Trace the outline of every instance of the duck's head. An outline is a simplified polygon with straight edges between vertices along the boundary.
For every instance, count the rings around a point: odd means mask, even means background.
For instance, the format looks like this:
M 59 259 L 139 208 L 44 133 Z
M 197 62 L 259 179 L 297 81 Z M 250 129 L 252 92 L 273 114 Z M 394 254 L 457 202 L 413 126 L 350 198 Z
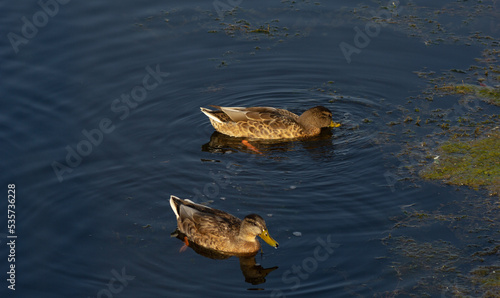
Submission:
M 251 214 L 246 216 L 243 220 L 241 224 L 240 230 L 240 234 L 242 237 L 254 240 L 257 235 L 261 237 L 266 243 L 273 247 L 277 248 L 279 245 L 269 234 L 264 219 L 260 216 L 256 214 Z
M 332 118 L 332 114 L 330 110 L 322 106 L 317 106 L 307 110 L 299 117 L 298 122 L 304 125 L 311 126 L 318 128 L 329 127 L 333 127 L 334 124 Z

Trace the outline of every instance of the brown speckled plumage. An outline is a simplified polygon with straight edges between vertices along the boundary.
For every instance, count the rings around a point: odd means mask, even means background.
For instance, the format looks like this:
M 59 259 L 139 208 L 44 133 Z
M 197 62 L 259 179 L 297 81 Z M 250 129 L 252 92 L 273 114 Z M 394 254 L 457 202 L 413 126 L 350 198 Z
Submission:
M 300 116 L 286 110 L 269 107 L 224 107 L 214 106 L 217 110 L 201 108 L 201 111 L 208 116 L 212 125 L 218 132 L 235 137 L 242 137 L 254 139 L 287 139 L 307 137 L 318 135 L 323 127 L 327 127 L 332 125 L 332 114 L 326 107 L 318 106 L 310 109 L 306 111 Z
M 265 222 L 259 215 L 251 214 L 245 217 L 243 221 L 232 215 L 222 211 L 197 204 L 189 200 L 184 200 L 171 195 L 170 204 L 177 218 L 177 222 L 179 231 L 187 236 L 189 240 L 201 246 L 226 253 L 243 255 L 256 253 L 260 248 L 260 244 L 256 237 L 258 235 L 272 246 L 277 247 L 278 243 L 271 238 L 268 234 Z

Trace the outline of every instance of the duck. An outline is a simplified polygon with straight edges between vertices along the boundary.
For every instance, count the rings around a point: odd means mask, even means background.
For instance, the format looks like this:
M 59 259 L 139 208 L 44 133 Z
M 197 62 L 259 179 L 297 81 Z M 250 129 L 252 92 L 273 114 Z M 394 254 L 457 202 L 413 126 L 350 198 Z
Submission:
M 318 106 L 308 109 L 299 116 L 285 109 L 269 107 L 225 107 L 210 105 L 216 110 L 200 107 L 201 111 L 208 117 L 213 127 L 220 133 L 234 137 L 238 137 L 254 139 L 292 139 L 316 136 L 320 133 L 322 128 L 327 127 L 337 127 L 341 125 L 332 121 L 332 112 L 327 108 L 322 106 Z
M 279 244 L 270 235 L 266 226 L 265 220 L 260 216 L 256 214 L 249 214 L 242 220 L 226 212 L 195 203 L 188 199 L 181 199 L 173 195 L 170 198 L 170 205 L 177 219 L 178 230 L 186 236 L 185 241 L 186 245 L 192 242 L 200 246 L 227 254 L 243 256 L 250 255 L 255 255 L 261 248 L 260 242 L 255 238 L 258 236 L 263 239 L 266 243 L 273 247 L 278 248 Z

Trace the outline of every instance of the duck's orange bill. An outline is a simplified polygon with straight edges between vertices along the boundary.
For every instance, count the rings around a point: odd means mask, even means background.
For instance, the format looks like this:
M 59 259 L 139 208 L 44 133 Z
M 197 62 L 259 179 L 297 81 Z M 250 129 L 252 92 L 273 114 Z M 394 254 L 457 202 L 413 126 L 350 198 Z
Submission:
M 329 126 L 329 127 L 333 128 L 340 127 L 341 125 L 340 123 L 334 122 L 332 121 L 334 120 L 332 120 Z
M 275 241 L 269 234 L 268 230 L 266 229 L 260 234 L 259 235 L 266 243 L 273 247 L 277 248 L 279 246 L 278 242 Z

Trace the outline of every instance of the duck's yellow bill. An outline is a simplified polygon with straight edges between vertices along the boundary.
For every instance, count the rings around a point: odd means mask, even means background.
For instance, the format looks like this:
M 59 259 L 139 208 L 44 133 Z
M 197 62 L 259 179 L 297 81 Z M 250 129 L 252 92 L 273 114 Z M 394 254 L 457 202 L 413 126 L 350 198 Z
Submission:
M 342 124 L 335 122 L 331 121 L 330 125 L 329 126 L 330 128 L 334 128 L 342 126 L 340 125 Z
M 268 230 L 266 229 L 260 234 L 259 235 L 266 243 L 273 247 L 277 248 L 279 246 L 278 242 L 275 241 L 269 234 Z

